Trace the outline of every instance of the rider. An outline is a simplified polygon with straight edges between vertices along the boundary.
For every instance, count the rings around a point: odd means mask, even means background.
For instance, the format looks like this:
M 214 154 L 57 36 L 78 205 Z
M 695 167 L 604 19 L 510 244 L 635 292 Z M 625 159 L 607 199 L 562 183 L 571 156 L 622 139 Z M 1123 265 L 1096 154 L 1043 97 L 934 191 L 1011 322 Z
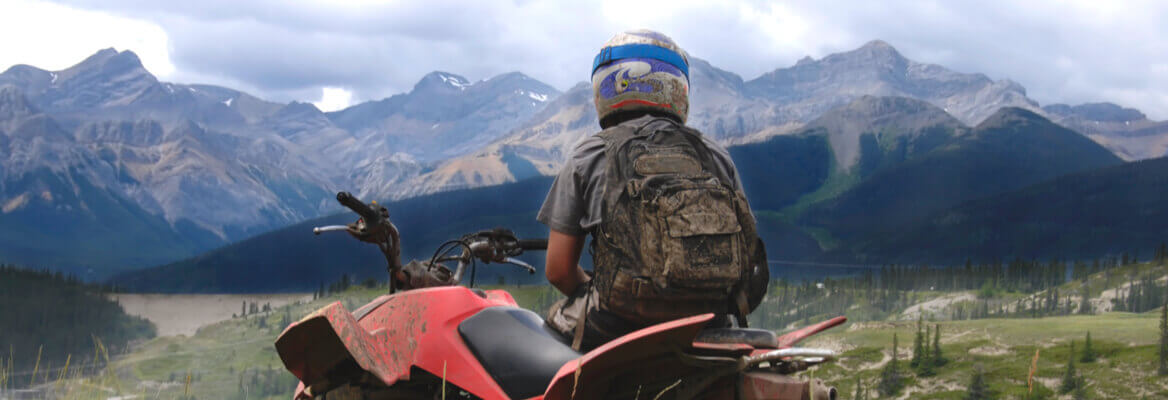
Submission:
M 741 327 L 745 325 L 744 317 L 760 303 L 768 280 L 765 256 L 734 165 L 726 149 L 684 124 L 689 106 L 689 68 L 687 54 L 668 36 L 649 30 L 633 30 L 616 35 L 606 43 L 594 60 L 592 79 L 594 101 L 602 131 L 581 141 L 573 150 L 551 188 L 536 219 L 550 227 L 545 274 L 552 285 L 568 296 L 549 309 L 548 324 L 573 340 L 573 347 L 589 349 L 644 326 L 711 311 L 717 315 L 715 324 L 731 324 L 729 316 L 737 316 Z M 586 238 L 591 233 L 595 272 L 589 275 L 578 264 Z

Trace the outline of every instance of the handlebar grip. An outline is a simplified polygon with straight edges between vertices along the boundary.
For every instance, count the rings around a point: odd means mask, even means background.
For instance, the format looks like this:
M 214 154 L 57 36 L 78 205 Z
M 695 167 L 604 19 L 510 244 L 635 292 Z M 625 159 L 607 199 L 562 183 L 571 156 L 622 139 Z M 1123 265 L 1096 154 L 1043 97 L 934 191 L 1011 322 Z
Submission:
M 355 212 L 359 215 L 369 224 L 374 224 L 380 221 L 382 217 L 380 213 L 376 211 L 368 205 L 362 202 L 348 192 L 339 192 L 336 197 L 339 203 Z
M 548 245 L 547 239 L 523 239 L 518 241 L 518 245 L 520 249 L 527 250 L 546 250 Z

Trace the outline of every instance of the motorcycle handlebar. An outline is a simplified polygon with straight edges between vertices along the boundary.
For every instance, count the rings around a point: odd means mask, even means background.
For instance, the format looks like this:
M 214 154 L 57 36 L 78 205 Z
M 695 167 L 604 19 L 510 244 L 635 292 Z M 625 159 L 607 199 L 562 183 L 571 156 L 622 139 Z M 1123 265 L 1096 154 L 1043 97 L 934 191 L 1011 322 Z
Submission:
M 518 242 L 518 247 L 523 250 L 546 250 L 548 245 L 547 239 L 520 239 Z
M 380 213 L 376 211 L 368 205 L 359 200 L 348 192 L 339 192 L 336 197 L 339 202 L 359 215 L 365 220 L 367 224 L 373 225 L 379 222 L 382 217 Z

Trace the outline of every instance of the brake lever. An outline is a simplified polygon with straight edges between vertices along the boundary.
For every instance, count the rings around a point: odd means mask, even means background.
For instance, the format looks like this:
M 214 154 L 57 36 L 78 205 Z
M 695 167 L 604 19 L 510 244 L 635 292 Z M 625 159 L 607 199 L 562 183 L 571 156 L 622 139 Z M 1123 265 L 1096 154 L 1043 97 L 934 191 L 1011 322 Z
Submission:
M 535 274 L 536 270 L 533 266 L 523 261 L 509 257 L 502 258 L 502 262 L 512 264 L 524 268 L 528 270 L 529 274 Z
M 344 225 L 327 225 L 329 226 L 315 227 L 314 226 L 313 231 L 314 235 L 320 235 L 321 233 L 337 231 L 348 231 L 349 227 Z

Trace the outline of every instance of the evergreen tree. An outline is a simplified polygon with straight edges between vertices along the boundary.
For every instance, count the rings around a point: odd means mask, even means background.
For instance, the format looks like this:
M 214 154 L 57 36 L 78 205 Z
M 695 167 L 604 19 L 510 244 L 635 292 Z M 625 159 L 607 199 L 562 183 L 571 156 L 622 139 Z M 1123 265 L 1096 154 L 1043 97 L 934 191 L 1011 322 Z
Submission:
M 922 338 L 923 342 L 923 355 L 931 354 L 931 347 L 930 349 L 929 339 L 932 335 L 931 328 L 927 324 L 925 327 L 925 333 Z M 923 359 L 927 360 L 927 356 Z
M 985 375 L 983 367 L 980 365 L 975 366 L 970 383 L 967 389 L 966 400 L 984 400 L 993 398 L 993 394 L 991 393 L 987 383 L 985 380 Z
M 932 366 L 936 368 L 944 365 L 948 362 L 943 356 L 940 344 L 940 328 L 939 324 L 936 324 L 934 332 L 933 345 L 932 347 L 933 351 L 931 359 Z
M 914 340 L 913 356 L 909 363 L 910 368 L 918 368 L 921 364 L 922 357 L 925 353 L 923 341 L 924 342 L 922 327 L 923 317 L 923 313 L 919 315 L 917 325 L 917 331 Z
M 893 339 L 892 358 L 885 366 L 881 373 L 881 379 L 878 386 L 878 392 L 883 396 L 892 396 L 900 392 L 903 387 L 903 378 L 899 369 L 898 362 L 898 344 L 897 335 L 894 333 Z
M 1097 360 L 1097 356 L 1092 347 L 1091 336 L 1089 331 L 1086 336 L 1086 339 L 1083 351 L 1080 357 L 1079 361 L 1083 363 L 1091 363 Z
M 1065 394 L 1069 393 L 1078 387 L 1079 379 L 1076 372 L 1074 362 L 1074 355 L 1075 353 L 1073 340 L 1070 345 L 1070 351 L 1068 357 L 1068 362 L 1060 385 L 1059 392 L 1061 394 Z
M 1072 399 L 1075 400 L 1084 400 L 1088 399 L 1086 390 L 1085 383 L 1082 378 L 1080 378 L 1075 389 L 1073 390 Z
M 1162 376 L 1168 375 L 1168 304 L 1163 304 L 1160 322 L 1160 340 L 1159 363 L 1158 374 Z

